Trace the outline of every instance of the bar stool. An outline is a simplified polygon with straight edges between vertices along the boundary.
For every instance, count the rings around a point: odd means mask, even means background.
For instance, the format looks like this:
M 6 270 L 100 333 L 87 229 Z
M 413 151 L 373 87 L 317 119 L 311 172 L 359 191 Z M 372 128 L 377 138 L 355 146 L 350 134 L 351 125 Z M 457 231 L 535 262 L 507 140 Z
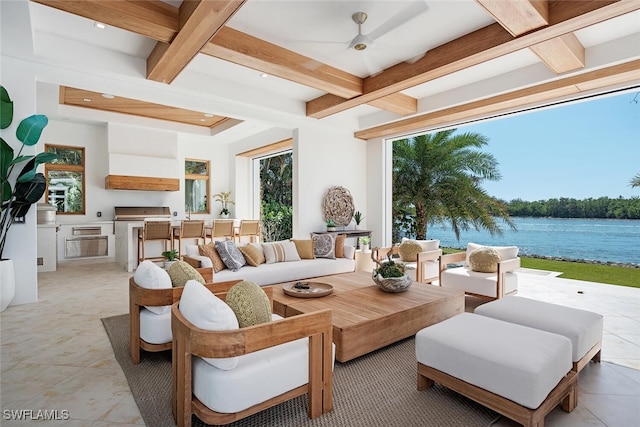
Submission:
M 205 220 L 183 220 L 181 223 L 180 228 L 174 230 L 173 239 L 175 248 L 175 240 L 178 239 L 177 252 L 178 250 L 178 258 L 180 258 L 182 243 L 182 239 L 195 239 L 197 244 L 199 244 L 201 239 L 203 244 L 206 243 L 205 224 Z
M 214 219 L 213 222 L 212 229 L 210 237 L 212 242 L 217 238 L 228 239 L 234 239 L 234 220 L 228 220 Z
M 164 259 L 164 257 L 160 255 L 151 257 L 145 257 L 145 243 L 149 241 L 163 241 L 164 252 L 173 248 L 172 224 L 170 220 L 145 220 L 143 228 L 138 231 L 138 264 L 145 260 L 160 261 Z
M 236 236 L 239 243 L 243 237 L 249 237 L 251 243 L 253 242 L 255 237 L 256 242 L 259 242 L 261 239 L 260 224 L 260 220 L 241 220 L 238 232 Z

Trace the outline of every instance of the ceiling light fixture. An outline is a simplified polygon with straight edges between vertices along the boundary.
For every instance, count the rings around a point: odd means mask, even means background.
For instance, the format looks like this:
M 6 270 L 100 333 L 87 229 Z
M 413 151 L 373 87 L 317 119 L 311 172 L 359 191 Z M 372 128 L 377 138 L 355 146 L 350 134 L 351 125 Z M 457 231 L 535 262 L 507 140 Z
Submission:
M 83 101 L 86 102 L 91 102 L 91 99 L 89 98 L 83 98 Z
M 265 78 L 269 77 L 270 76 L 266 73 L 262 73 L 261 72 L 260 77 Z
M 213 116 L 213 114 L 207 113 L 202 114 L 204 115 L 204 117 L 208 118 L 212 118 Z
M 114 95 L 105 93 L 103 93 L 100 95 L 104 98 L 109 99 L 114 99 L 115 97 Z
M 103 23 L 96 21 L 94 23 L 94 27 L 98 29 L 104 30 L 106 27 L 107 26 Z

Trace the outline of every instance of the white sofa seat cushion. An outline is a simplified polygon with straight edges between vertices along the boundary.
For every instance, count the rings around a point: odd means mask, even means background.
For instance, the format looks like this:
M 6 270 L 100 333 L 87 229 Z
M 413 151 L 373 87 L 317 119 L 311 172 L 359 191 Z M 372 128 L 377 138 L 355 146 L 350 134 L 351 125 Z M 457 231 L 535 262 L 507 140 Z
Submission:
M 513 401 L 528 408 L 535 409 L 544 401 L 549 393 L 572 368 L 570 339 L 560 335 L 469 313 L 462 313 L 442 322 L 423 329 L 416 334 L 416 357 L 418 362 Z
M 172 341 L 171 322 L 171 313 L 170 311 L 160 314 L 156 314 L 143 307 L 140 311 L 140 338 L 146 342 L 152 344 L 164 344 Z
M 271 398 L 308 383 L 308 337 L 244 355 L 238 357 L 238 364 L 233 370 L 225 371 L 216 368 L 197 357 L 193 357 L 193 393 L 204 405 L 215 411 L 223 413 L 235 413 L 265 401 Z M 277 315 L 273 314 L 273 319 L 282 319 Z
M 352 272 L 355 270 L 355 260 L 344 258 L 335 259 L 317 258 L 315 259 L 303 259 L 299 261 L 268 264 L 262 264 L 258 267 L 246 266 L 235 272 L 230 270 L 223 270 L 214 274 L 213 278 L 213 282 L 219 282 L 239 279 L 252 281 L 261 286 L 328 275 Z
M 441 274 L 440 286 L 449 288 L 462 290 L 464 291 L 495 298 L 497 290 L 496 285 L 497 277 L 497 273 L 488 273 L 476 272 L 467 267 L 458 267 L 444 270 Z M 516 291 L 518 287 L 518 278 L 516 273 L 510 272 L 503 273 L 504 280 L 503 285 L 504 293 L 507 294 Z
M 501 299 L 481 305 L 474 310 L 476 314 L 551 332 L 562 335 L 570 339 L 572 343 L 572 361 L 577 362 L 593 347 L 603 339 L 603 316 L 597 313 L 544 302 L 517 296 L 508 296 Z

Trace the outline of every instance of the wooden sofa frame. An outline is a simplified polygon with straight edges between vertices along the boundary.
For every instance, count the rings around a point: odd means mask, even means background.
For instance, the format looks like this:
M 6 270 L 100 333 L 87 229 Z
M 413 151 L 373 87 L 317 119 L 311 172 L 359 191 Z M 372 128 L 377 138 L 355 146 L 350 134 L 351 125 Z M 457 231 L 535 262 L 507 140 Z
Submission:
M 252 326 L 228 331 L 209 331 L 198 328 L 186 320 L 179 310 L 179 301 L 172 305 L 172 332 L 173 336 L 172 357 L 173 393 L 172 404 L 173 414 L 178 427 L 191 427 L 192 413 L 205 423 L 217 425 L 228 424 L 304 394 L 308 395 L 308 416 L 314 418 L 332 410 L 332 371 L 333 359 L 331 310 L 327 309 Z M 309 337 L 309 383 L 246 409 L 237 413 L 219 413 L 208 408 L 192 394 L 192 356 L 221 358 L 239 356 L 306 337 Z M 217 296 L 224 300 L 230 285 L 226 284 L 224 289 L 218 288 Z M 273 308 L 273 295 L 271 286 L 262 287 L 266 292 Z
M 505 281 L 503 277 L 505 273 L 514 271 L 520 267 L 520 258 L 516 257 L 508 260 L 498 262 L 496 288 L 496 297 L 491 297 L 471 292 L 465 290 L 465 294 L 485 299 L 492 300 L 498 299 L 503 297 L 506 295 L 512 295 L 517 293 L 517 288 L 515 291 L 505 294 L 503 281 Z M 447 265 L 453 263 L 464 263 L 466 259 L 466 251 L 465 251 L 448 254 L 440 256 L 439 267 L 439 283 L 442 287 L 442 272 L 447 269 Z
M 171 342 L 160 344 L 154 344 L 146 342 L 140 338 L 140 311 L 145 306 L 164 306 L 171 305 L 180 299 L 183 289 L 182 287 L 178 287 L 163 289 L 149 289 L 140 287 L 135 281 L 133 275 L 129 280 L 129 320 L 130 342 L 130 355 L 134 364 L 140 363 L 140 348 L 150 352 L 156 352 L 170 350 L 172 346 Z M 213 292 L 217 290 L 224 289 L 224 286 L 238 283 L 242 280 L 237 280 L 212 284 L 213 268 L 197 268 L 207 284 L 205 286 Z
M 431 277 L 424 277 L 424 264 L 428 261 L 438 261 L 442 255 L 442 249 L 426 251 L 417 253 L 416 270 L 416 281 L 423 283 L 431 283 L 434 281 L 439 279 L 439 276 Z M 379 248 L 380 247 L 374 247 L 371 252 L 371 257 L 375 264 L 379 264 L 385 260 L 390 253 L 392 256 L 399 255 L 399 246 L 395 245 L 395 246 Z

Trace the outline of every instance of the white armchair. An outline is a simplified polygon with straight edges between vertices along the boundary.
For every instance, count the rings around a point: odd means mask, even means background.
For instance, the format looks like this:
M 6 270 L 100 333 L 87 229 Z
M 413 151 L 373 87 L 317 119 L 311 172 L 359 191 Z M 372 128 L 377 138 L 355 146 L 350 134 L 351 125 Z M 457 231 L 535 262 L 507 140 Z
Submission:
M 188 281 L 180 300 L 172 306 L 173 358 L 173 413 L 178 427 L 191 426 L 192 413 L 205 423 L 220 425 L 233 422 L 295 397 L 308 394 L 308 417 L 314 418 L 332 410 L 332 376 L 334 347 L 332 340 L 331 310 L 323 310 L 284 319 L 272 314 L 273 321 L 238 328 L 239 324 L 232 310 L 225 302 L 227 292 L 213 294 L 196 281 Z M 262 288 L 273 304 L 271 287 Z
M 520 268 L 520 260 L 518 256 L 518 246 L 488 246 L 472 243 L 468 243 L 466 251 L 441 256 L 439 266 L 440 273 L 439 278 L 439 286 L 462 290 L 467 294 L 490 299 L 499 299 L 506 295 L 517 293 L 518 285 L 518 278 L 515 271 Z M 495 249 L 499 257 L 496 263 L 496 267 L 494 272 L 475 271 L 470 260 L 470 256 L 476 249 L 489 248 Z M 459 266 L 451 266 L 451 264 L 459 264 Z

